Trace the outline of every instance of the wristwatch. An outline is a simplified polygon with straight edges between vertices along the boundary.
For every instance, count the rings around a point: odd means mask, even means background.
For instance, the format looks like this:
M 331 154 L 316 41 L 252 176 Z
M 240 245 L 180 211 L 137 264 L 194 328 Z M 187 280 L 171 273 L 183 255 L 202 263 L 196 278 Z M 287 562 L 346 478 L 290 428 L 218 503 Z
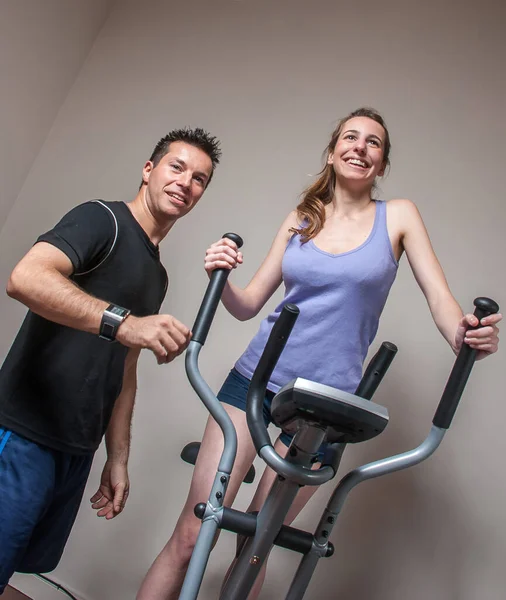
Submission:
M 124 308 L 113 304 L 110 304 L 104 312 L 102 318 L 100 326 L 99 337 L 109 341 L 114 341 L 119 327 L 128 316 L 130 314 L 130 310 Z

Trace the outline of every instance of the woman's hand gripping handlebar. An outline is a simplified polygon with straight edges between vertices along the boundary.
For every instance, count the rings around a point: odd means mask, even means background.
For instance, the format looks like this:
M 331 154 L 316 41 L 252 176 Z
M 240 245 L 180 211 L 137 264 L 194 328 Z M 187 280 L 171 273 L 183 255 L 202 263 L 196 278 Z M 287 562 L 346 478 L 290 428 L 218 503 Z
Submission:
M 192 340 L 204 345 L 213 319 L 222 295 L 226 282 L 231 270 L 223 268 L 214 270 L 211 276 L 207 289 L 192 330 Z M 221 237 L 230 239 L 236 244 L 238 248 L 242 248 L 243 242 L 241 237 L 234 233 L 226 233 Z
M 477 351 L 473 349 L 467 344 L 463 344 L 460 350 L 450 375 L 433 420 L 433 425 L 442 429 L 447 429 L 449 428 L 454 415 L 473 366 L 476 359 Z M 475 309 L 474 314 L 479 320 L 489 315 L 499 312 L 499 305 L 494 301 L 485 297 L 479 297 L 474 300 Z M 474 328 L 478 329 L 481 325 Z

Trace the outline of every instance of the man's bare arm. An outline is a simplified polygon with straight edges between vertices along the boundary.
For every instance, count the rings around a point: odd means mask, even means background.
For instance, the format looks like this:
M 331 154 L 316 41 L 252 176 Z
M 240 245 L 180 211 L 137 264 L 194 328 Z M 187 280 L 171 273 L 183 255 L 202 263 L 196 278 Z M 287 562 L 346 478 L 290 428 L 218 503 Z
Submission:
M 130 443 L 130 431 L 137 386 L 137 363 L 140 352 L 139 348 L 128 352 L 125 364 L 122 389 L 120 394 L 116 400 L 109 424 L 106 433 L 105 438 L 108 460 L 119 462 L 127 464 L 129 455 Z
M 40 242 L 31 249 L 12 271 L 7 287 L 8 295 L 20 301 L 36 314 L 56 323 L 98 335 L 103 313 L 110 303 L 105 299 L 95 298 L 78 287 L 69 278 L 73 271 L 72 263 L 65 253 L 48 243 Z M 186 348 L 191 338 L 191 331 L 171 315 L 156 315 L 139 318 L 131 315 L 118 328 L 116 339 L 129 348 L 150 349 L 155 355 L 159 364 L 170 362 Z
M 60 324 L 92 333 L 98 334 L 103 313 L 108 305 L 107 301 L 96 298 L 85 292 L 72 282 L 69 278 L 74 269 L 72 263 L 65 253 L 49 243 L 41 242 L 35 245 L 16 266 L 11 274 L 7 287 L 7 294 L 26 305 L 30 310 L 47 319 Z

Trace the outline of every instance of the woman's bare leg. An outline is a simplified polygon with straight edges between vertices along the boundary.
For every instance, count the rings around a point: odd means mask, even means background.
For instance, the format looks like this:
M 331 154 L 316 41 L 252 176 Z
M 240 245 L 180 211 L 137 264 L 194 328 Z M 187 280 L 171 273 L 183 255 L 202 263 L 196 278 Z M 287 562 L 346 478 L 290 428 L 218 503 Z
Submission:
M 207 501 L 212 487 L 223 448 L 223 435 L 217 423 L 210 417 L 207 424 L 195 467 L 188 497 L 171 538 L 155 560 L 148 572 L 137 595 L 137 600 L 177 600 L 180 592 L 201 524 L 200 520 L 195 517 L 193 510 L 197 503 Z M 255 457 L 255 449 L 246 422 L 246 415 L 241 409 L 223 403 L 223 408 L 227 411 L 236 429 L 238 441 L 238 446 L 236 459 L 225 497 L 225 505 L 230 506 L 234 500 L 239 488 Z

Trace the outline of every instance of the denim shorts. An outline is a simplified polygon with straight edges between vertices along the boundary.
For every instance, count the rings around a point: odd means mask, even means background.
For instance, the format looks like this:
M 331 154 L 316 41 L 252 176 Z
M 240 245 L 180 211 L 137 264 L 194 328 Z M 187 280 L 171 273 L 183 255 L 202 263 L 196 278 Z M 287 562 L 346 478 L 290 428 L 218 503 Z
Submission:
M 230 372 L 217 395 L 217 397 L 222 403 L 234 406 L 245 412 L 246 412 L 247 398 L 250 380 L 233 368 Z M 266 427 L 273 422 L 271 415 L 271 404 L 276 392 L 266 390 L 263 406 L 263 416 Z M 279 436 L 280 441 L 288 448 L 292 442 L 293 436 L 283 431 Z M 318 453 L 318 459 L 321 463 L 326 446 L 325 443 L 320 446 Z
M 92 463 L 93 455 L 78 456 L 56 451 L 37 444 L 13 432 L 0 428 L 0 595 L 14 572 L 41 573 L 53 570 L 59 562 L 79 508 Z

